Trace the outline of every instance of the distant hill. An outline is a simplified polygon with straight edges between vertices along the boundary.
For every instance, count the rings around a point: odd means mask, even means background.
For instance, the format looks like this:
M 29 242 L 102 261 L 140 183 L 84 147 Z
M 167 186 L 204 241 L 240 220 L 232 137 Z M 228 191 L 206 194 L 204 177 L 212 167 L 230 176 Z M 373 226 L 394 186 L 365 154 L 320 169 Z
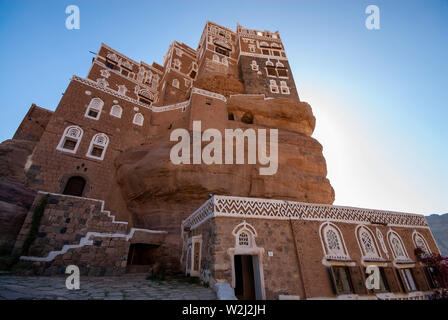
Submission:
M 443 256 L 448 256 L 448 213 L 440 215 L 434 214 L 426 217 L 428 223 L 441 252 Z

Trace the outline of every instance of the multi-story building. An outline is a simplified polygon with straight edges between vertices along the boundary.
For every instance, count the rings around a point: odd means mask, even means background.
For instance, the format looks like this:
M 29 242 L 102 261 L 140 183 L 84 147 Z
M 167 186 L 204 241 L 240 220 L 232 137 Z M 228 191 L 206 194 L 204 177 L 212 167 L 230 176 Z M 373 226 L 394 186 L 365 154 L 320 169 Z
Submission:
M 434 283 L 413 255 L 414 247 L 418 246 L 429 252 L 439 251 L 424 218 L 418 215 L 332 206 L 335 194 L 326 176 L 326 168 L 320 144 L 311 137 L 315 122 L 309 104 L 301 102 L 279 32 L 251 30 L 238 25 L 236 31 L 207 21 L 196 50 L 175 40 L 170 46 L 162 64 L 137 62 L 102 43 L 86 77 L 73 76 L 55 112 L 46 111 L 33 105 L 17 131 L 15 139 L 34 140 L 36 144 L 25 165 L 28 186 L 38 192 L 16 241 L 15 250 L 42 273 L 60 272 L 69 264 L 77 264 L 85 273 L 98 275 L 148 269 L 150 265 L 161 264 L 166 269 L 200 277 L 211 284 L 228 283 L 239 298 L 398 298 L 423 297 Z M 184 128 L 191 132 L 195 121 L 201 121 L 201 131 L 214 127 L 221 132 L 228 128 L 266 128 L 279 130 L 279 172 L 273 176 L 261 176 L 248 165 L 187 165 L 180 168 L 169 163 L 170 136 L 175 129 Z M 381 289 L 369 292 L 365 287 L 364 268 L 374 264 L 381 267 Z M 29 231 L 40 207 L 44 212 L 33 238 Z

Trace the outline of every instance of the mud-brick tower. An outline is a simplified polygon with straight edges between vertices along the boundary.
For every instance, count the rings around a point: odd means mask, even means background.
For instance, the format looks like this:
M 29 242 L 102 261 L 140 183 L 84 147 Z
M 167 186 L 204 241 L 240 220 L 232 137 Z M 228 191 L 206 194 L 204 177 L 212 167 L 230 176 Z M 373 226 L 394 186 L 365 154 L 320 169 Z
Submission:
M 286 97 L 294 99 L 299 99 L 296 87 L 288 60 L 286 56 L 285 49 L 278 31 L 274 33 L 267 31 L 250 30 L 237 25 L 237 43 L 239 50 L 238 67 L 245 89 L 245 94 L 265 94 L 266 97 Z

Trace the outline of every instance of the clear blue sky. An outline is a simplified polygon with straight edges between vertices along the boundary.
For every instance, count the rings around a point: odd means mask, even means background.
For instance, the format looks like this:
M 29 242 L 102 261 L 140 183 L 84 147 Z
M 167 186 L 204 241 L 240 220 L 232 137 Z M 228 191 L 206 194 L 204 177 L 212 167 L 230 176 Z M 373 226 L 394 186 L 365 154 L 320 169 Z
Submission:
M 335 204 L 430 214 L 448 212 L 448 129 L 448 0 L 418 1 L 361 1 L 310 0 L 306 1 L 210 1 L 116 1 L 112 0 L 66 1 L 0 1 L 0 84 L 1 112 L 0 141 L 11 138 L 31 103 L 54 110 L 72 75 L 86 76 L 92 57 L 88 50 L 96 52 L 102 41 L 138 61 L 161 62 L 171 41 L 178 40 L 196 48 L 205 23 L 208 19 L 233 29 L 237 22 L 249 28 L 279 30 L 285 46 L 301 99 L 310 103 L 317 119 L 317 126 L 314 135 L 323 145 L 328 168 L 328 176 L 336 192 Z M 81 29 L 69 31 L 65 27 L 65 7 L 71 4 L 79 5 L 81 13 Z M 370 3 L 380 7 L 381 29 L 373 31 L 365 29 L 365 9 Z

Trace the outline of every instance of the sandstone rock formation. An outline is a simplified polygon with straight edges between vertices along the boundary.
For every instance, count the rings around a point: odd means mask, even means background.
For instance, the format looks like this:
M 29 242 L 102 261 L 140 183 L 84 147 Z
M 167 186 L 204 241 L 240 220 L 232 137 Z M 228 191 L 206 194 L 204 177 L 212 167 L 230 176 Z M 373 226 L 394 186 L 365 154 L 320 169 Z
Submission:
M 223 95 L 227 97 L 234 94 L 240 94 L 244 93 L 244 86 L 242 82 L 237 79 L 228 76 L 218 75 L 213 75 L 215 76 L 200 79 L 195 82 L 195 87 L 218 93 Z
M 36 192 L 26 187 L 24 169 L 26 161 L 34 148 L 35 142 L 14 139 L 12 140 L 7 140 L 0 144 L 0 253 L 9 253 L 13 246 L 17 235 L 24 221 L 26 214 L 32 203 Z
M 179 246 L 179 224 L 213 194 L 280 199 L 331 204 L 334 200 L 334 191 L 326 177 L 326 163 L 322 153 L 322 145 L 310 136 L 314 130 L 315 120 L 310 107 L 307 103 L 286 99 L 272 99 L 266 100 L 261 96 L 234 96 L 228 100 L 228 113 L 234 113 L 235 121 L 226 121 L 226 128 L 256 129 L 265 128 L 279 128 L 278 145 L 278 172 L 274 175 L 259 175 L 259 164 L 209 165 L 203 164 L 175 165 L 170 162 L 170 150 L 175 143 L 166 139 L 152 140 L 150 144 L 128 149 L 115 161 L 117 170 L 118 183 L 136 225 L 147 228 L 167 230 L 172 236 L 166 240 L 173 250 Z M 253 116 L 253 123 L 249 124 L 239 121 L 249 111 Z

